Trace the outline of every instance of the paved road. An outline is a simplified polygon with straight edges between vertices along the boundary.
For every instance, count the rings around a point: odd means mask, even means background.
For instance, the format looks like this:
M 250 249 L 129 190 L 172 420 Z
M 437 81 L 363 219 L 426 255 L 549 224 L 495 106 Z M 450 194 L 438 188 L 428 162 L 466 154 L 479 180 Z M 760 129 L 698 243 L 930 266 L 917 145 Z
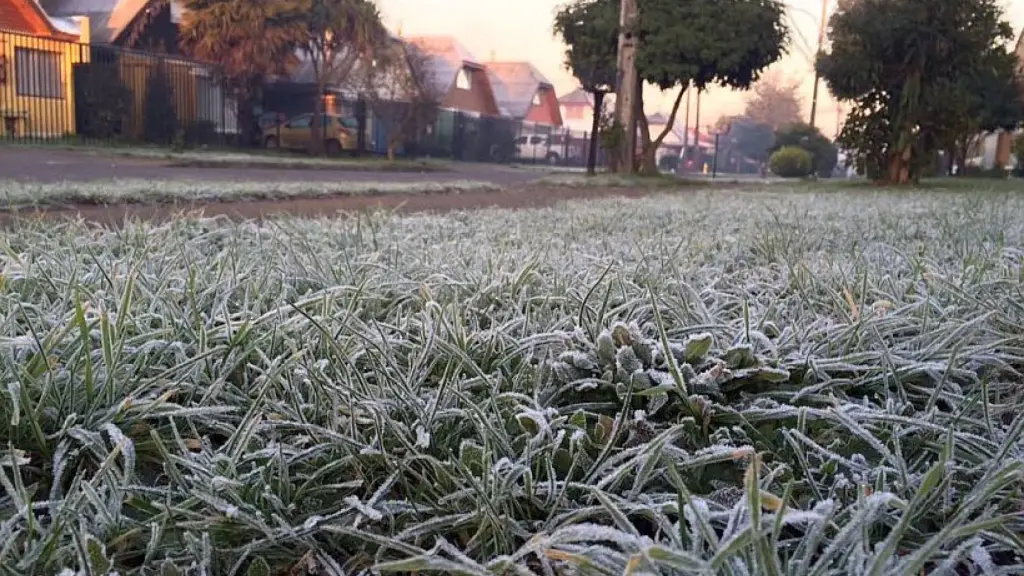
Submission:
M 386 172 L 244 168 L 217 168 L 171 167 L 164 161 L 88 154 L 74 151 L 6 147 L 0 146 L 0 179 L 13 179 L 45 182 L 120 179 L 227 181 L 238 182 L 251 181 L 256 182 L 304 180 L 309 181 L 333 181 L 337 180 L 393 182 L 429 181 L 436 182 L 462 180 L 484 181 L 506 186 L 528 183 L 543 175 L 537 171 L 482 164 L 458 164 L 451 172 Z

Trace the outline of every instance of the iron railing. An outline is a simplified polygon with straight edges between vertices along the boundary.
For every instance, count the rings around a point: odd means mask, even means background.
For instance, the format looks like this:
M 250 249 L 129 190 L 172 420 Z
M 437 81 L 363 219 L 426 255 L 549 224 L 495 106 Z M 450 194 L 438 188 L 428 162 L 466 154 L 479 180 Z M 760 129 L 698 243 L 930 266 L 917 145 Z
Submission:
M 263 102 L 252 110 L 252 130 L 240 131 L 238 107 L 218 66 L 173 55 L 152 53 L 0 31 L 0 140 L 31 143 L 57 143 L 99 145 L 150 145 L 180 147 L 260 147 L 266 142 L 258 134 L 277 129 L 281 122 L 312 111 L 317 93 L 313 86 L 279 82 L 265 87 Z M 562 166 L 586 166 L 590 143 L 589 134 L 505 117 L 486 117 L 463 111 L 439 110 L 435 121 L 403 139 L 397 151 L 400 156 L 448 158 L 460 161 L 506 163 L 543 163 Z M 360 140 L 366 153 L 385 154 L 394 138 L 363 104 L 339 99 L 335 112 L 356 117 L 364 135 Z M 243 142 L 242 133 L 254 132 L 256 137 Z M 604 150 L 598 150 L 599 165 L 604 163 Z
M 96 144 L 227 145 L 238 139 L 237 110 L 225 87 L 220 69 L 216 66 L 175 56 L 149 53 L 0 31 L 0 138 L 22 142 L 39 143 L 63 142 Z

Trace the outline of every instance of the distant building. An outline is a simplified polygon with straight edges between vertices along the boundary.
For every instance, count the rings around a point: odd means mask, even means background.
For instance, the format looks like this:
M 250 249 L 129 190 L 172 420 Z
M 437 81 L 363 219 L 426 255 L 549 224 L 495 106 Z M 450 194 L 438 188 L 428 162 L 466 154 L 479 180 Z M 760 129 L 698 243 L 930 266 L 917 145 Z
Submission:
M 179 54 L 180 24 L 183 9 L 180 0 L 165 2 L 158 0 L 38 0 L 44 11 L 52 17 L 63 18 L 87 17 L 91 44 L 106 45 L 170 54 Z
M 562 96 L 558 100 L 563 125 L 577 132 L 590 132 L 593 126 L 594 112 L 594 94 L 579 88 Z M 604 100 L 604 110 L 610 110 L 615 96 L 609 93 Z
M 537 125 L 560 127 L 563 123 L 558 101 L 552 84 L 538 69 L 528 62 L 490 62 L 485 65 L 488 71 L 501 115 Z
M 75 98 L 74 83 L 68 80 L 72 78 L 74 68 L 89 55 L 80 50 L 78 42 L 89 40 L 79 35 L 77 23 L 47 15 L 34 0 L 0 0 L 0 137 L 56 138 L 75 133 Z
M 451 36 L 421 36 L 404 39 L 419 50 L 426 56 L 430 77 L 434 83 L 433 88 L 442 95 L 440 107 L 483 116 L 499 116 L 500 111 L 490 77 L 486 67 L 479 63 L 467 49 Z

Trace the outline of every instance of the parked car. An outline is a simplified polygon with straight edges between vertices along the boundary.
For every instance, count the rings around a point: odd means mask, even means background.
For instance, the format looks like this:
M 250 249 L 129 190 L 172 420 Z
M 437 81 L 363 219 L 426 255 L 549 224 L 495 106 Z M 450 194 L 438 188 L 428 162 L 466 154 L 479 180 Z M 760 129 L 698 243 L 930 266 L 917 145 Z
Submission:
M 559 152 L 561 147 L 554 144 L 548 135 L 530 135 L 526 136 L 521 136 L 516 139 L 516 155 L 519 160 L 543 161 L 549 164 L 557 164 L 561 158 Z
M 269 126 L 263 130 L 263 146 L 268 149 L 307 150 L 312 150 L 312 126 L 314 118 L 313 114 L 308 113 L 294 117 L 278 126 Z M 357 119 L 324 113 L 321 125 L 324 133 L 324 149 L 328 155 L 336 155 L 347 150 L 354 150 L 357 145 L 358 124 Z

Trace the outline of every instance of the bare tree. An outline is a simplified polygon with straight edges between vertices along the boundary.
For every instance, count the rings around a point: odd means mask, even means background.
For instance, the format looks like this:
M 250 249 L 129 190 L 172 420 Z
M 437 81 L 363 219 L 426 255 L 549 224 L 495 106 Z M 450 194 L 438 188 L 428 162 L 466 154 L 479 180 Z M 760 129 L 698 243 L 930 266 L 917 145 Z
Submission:
M 414 46 L 398 39 L 387 37 L 383 46 L 374 51 L 374 57 L 363 60 L 355 76 L 357 80 L 356 90 L 364 100 L 373 116 L 374 123 L 382 128 L 387 137 L 387 152 L 389 160 L 394 160 L 397 149 L 403 144 L 419 139 L 427 128 L 435 123 L 443 93 L 433 78 L 429 56 Z
M 323 104 L 328 85 L 336 85 L 346 82 L 358 62 L 373 55 L 374 49 L 381 45 L 381 40 L 386 34 L 376 7 L 370 0 L 300 0 L 303 29 L 299 47 L 310 63 L 317 91 L 315 95 L 312 144 L 315 152 L 320 153 L 323 149 L 322 126 Z
M 799 84 L 795 82 L 790 82 L 776 72 L 768 75 L 755 85 L 753 89 L 754 93 L 746 102 L 745 116 L 754 122 L 771 126 L 775 132 L 802 121 L 802 104 L 798 94 Z

